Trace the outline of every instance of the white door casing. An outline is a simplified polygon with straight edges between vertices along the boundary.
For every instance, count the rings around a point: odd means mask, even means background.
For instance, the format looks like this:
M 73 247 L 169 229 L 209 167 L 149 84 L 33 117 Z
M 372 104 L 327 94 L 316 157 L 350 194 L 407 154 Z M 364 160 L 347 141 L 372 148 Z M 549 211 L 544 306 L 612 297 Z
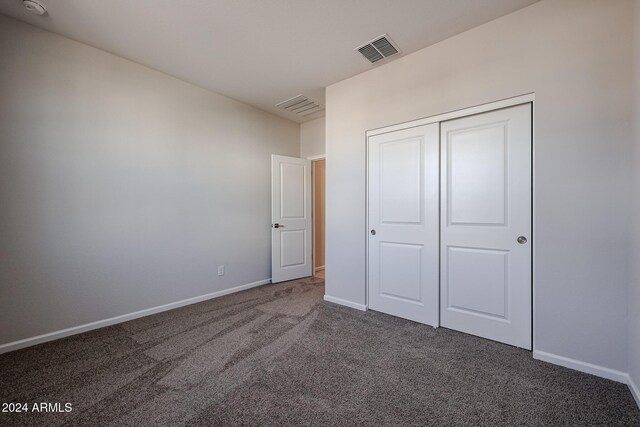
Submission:
M 438 326 L 438 270 L 439 266 L 438 223 L 439 183 L 438 164 L 439 127 L 436 123 L 374 136 L 368 138 L 368 226 L 369 230 L 368 275 L 368 304 L 371 309 L 433 326 Z
M 272 201 L 272 283 L 312 276 L 312 251 L 311 184 L 311 160 L 276 155 L 272 155 L 272 172 L 271 177 Z
M 531 233 L 532 229 L 531 190 L 531 103 L 457 119 L 441 123 L 441 219 L 440 269 L 441 279 L 441 325 L 453 329 L 527 349 L 532 349 L 531 322 Z

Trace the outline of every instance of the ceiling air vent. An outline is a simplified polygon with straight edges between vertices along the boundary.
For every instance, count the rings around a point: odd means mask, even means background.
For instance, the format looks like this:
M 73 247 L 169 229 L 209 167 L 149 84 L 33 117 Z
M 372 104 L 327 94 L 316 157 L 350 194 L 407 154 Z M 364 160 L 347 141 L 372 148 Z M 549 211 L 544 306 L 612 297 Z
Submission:
M 401 51 L 399 49 L 395 43 L 385 34 L 355 49 L 361 53 L 370 63 L 375 63 L 381 60 L 397 54 Z
M 295 114 L 302 116 L 306 116 L 322 110 L 324 109 L 324 106 L 310 99 L 303 95 L 298 95 L 275 105 L 275 106 L 283 109 Z

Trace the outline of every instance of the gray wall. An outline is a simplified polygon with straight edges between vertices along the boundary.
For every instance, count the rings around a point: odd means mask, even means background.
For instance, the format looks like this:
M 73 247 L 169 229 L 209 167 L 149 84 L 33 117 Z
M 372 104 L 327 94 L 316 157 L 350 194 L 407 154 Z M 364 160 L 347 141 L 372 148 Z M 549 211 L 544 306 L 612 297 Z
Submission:
M 0 16 L 0 326 L 0 344 L 270 278 L 270 153 L 299 156 L 299 125 L 285 120 L 96 49 Z M 226 276 L 217 277 L 218 264 L 226 264 Z
M 627 373 L 627 308 L 630 214 L 631 153 L 631 2 L 626 0 L 544 0 L 536 4 L 327 88 L 327 225 L 326 295 L 358 304 L 365 304 L 365 131 L 371 129 L 524 94 L 535 91 L 535 350 Z
M 325 139 L 325 117 L 323 117 L 300 124 L 300 145 L 301 157 L 306 158 L 326 154 Z
M 629 374 L 635 384 L 638 399 L 640 399 L 640 0 L 634 0 L 634 7 L 634 97 L 635 151 L 634 163 L 635 175 L 634 187 L 635 193 L 634 228 L 634 238 L 630 264 L 632 268 L 632 275 L 629 287 L 628 309 L 629 317 L 629 359 Z

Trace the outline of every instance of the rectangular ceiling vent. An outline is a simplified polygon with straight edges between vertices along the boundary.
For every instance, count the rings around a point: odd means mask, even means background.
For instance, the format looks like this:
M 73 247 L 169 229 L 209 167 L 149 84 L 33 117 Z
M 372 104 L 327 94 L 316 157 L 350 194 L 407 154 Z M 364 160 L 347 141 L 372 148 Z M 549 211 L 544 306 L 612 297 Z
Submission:
M 306 116 L 322 110 L 324 109 L 324 106 L 310 99 L 303 95 L 298 95 L 294 97 L 276 104 L 276 107 L 278 107 L 298 115 L 302 116 Z
M 396 44 L 391 40 L 387 34 L 385 34 L 361 46 L 354 49 L 361 53 L 369 62 L 374 63 L 400 53 L 400 51 Z

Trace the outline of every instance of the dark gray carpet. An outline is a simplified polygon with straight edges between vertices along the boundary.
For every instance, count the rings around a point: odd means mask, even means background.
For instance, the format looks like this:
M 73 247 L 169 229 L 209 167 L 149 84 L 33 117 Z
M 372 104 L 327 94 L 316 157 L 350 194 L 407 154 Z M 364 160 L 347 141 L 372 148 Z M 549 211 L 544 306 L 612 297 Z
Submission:
M 0 414 L 0 425 L 129 425 L 133 426 L 222 425 L 430 425 L 457 426 L 640 425 L 640 413 L 625 385 L 533 360 L 529 352 L 442 328 L 436 329 L 374 312 L 365 313 L 323 302 L 323 280 L 309 279 L 262 287 L 0 356 L 0 402 L 71 402 L 73 411 L 61 414 Z

